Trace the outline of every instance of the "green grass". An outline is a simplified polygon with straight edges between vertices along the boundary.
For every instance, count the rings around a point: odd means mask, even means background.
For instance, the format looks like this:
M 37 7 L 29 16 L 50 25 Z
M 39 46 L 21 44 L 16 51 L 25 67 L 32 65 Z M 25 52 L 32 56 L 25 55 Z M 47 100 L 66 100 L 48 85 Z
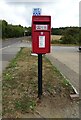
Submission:
M 17 67 L 17 63 L 15 59 L 13 60 L 12 60 L 9 66 L 11 68 Z
M 4 79 L 8 81 L 11 80 L 12 80 L 13 77 L 12 76 L 10 73 L 6 73 L 4 76 Z
M 17 110 L 21 110 L 23 112 L 24 111 L 25 112 L 29 112 L 29 110 L 34 110 L 36 105 L 36 102 L 29 97 L 30 96 L 25 95 L 21 98 L 23 99 L 18 99 L 18 101 L 15 101 L 15 107 Z

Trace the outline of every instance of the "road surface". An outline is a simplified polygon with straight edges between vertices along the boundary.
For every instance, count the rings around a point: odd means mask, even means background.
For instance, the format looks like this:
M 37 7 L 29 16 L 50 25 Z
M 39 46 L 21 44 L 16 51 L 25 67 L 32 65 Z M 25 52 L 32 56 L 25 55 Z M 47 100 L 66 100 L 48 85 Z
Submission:
M 24 38 L 13 38 L 13 39 L 10 39 L 2 42 L 2 48 L 0 48 L 0 56 L 1 56 L 0 62 L 2 63 L 2 66 L 0 65 L 0 68 L 2 67 L 2 70 L 4 70 L 5 68 L 8 65 L 9 61 L 11 61 L 11 59 L 14 58 L 18 51 L 20 50 L 21 47 L 30 47 L 31 46 L 30 43 L 27 43 L 27 42 L 22 42 L 23 39 L 27 39 L 27 37 Z M 0 69 L 1 70 L 1 69 Z
M 79 54 L 78 47 L 68 47 L 56 46 L 52 46 L 52 52 L 46 56 L 51 60 L 51 61 L 57 68 L 69 81 L 73 86 L 75 89 L 76 93 L 79 93 Z

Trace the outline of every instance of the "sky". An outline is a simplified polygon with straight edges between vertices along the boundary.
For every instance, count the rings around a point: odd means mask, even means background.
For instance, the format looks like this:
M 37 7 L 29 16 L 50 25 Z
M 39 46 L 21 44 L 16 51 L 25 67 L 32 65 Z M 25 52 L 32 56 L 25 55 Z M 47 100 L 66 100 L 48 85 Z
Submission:
M 41 15 L 51 15 L 51 27 L 57 28 L 60 27 L 74 26 L 78 26 L 80 25 L 79 22 L 79 15 L 80 15 L 79 13 L 80 9 L 79 11 L 79 6 L 81 6 L 81 5 L 79 5 L 80 0 L 22 0 L 24 1 L 20 0 L 0 0 L 0 19 L 2 19 L 6 20 L 9 24 L 18 25 L 20 24 L 21 25 L 25 27 L 25 26 L 27 27 L 31 26 L 32 17 L 33 13 L 33 8 L 41 8 L 42 10 Z

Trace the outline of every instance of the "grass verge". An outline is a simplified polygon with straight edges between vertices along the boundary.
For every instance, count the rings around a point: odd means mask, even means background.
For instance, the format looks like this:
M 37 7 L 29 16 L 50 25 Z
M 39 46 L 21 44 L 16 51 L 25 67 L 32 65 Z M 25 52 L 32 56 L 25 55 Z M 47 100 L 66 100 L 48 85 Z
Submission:
M 16 55 L 16 56 L 11 62 L 4 72 L 3 73 L 3 78 L 2 91 L 3 89 L 2 96 L 3 102 L 2 111 L 3 117 L 10 118 L 18 117 L 18 118 L 23 114 L 25 114 L 30 112 L 34 112 L 38 104 L 38 98 L 37 100 L 38 92 L 38 61 L 37 63 L 38 59 L 36 56 L 31 56 L 31 49 L 27 48 L 21 48 L 20 52 Z M 44 94 L 42 95 L 51 96 L 49 97 L 55 96 L 53 97 L 61 96 L 61 98 L 66 97 L 66 98 L 69 97 L 69 94 L 74 92 L 70 85 L 66 80 L 55 67 L 53 67 L 49 60 L 44 56 L 43 57 L 43 92 Z

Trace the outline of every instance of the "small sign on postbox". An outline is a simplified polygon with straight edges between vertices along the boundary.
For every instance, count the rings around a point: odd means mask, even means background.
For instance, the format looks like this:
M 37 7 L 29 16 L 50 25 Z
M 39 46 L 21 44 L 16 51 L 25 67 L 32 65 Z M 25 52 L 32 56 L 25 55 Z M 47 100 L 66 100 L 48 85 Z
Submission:
M 50 53 L 50 46 L 51 32 L 51 16 L 32 16 L 32 51 L 33 53 L 42 54 Z

